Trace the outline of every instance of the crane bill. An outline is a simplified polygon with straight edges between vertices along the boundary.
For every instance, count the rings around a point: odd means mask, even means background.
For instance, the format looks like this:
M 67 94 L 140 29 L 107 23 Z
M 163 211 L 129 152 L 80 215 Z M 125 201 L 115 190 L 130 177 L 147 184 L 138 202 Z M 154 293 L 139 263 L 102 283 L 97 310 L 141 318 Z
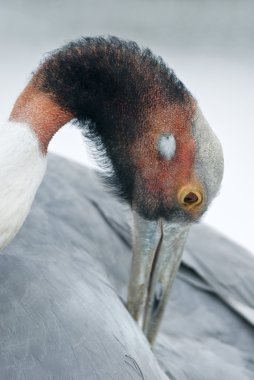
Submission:
M 189 229 L 189 225 L 181 225 L 174 223 L 169 223 L 165 221 L 161 221 L 161 229 L 162 233 L 160 246 L 154 259 L 153 266 L 150 276 L 150 281 L 147 296 L 146 304 L 144 312 L 143 329 L 146 336 L 151 345 L 153 344 L 156 337 L 167 301 L 176 275 L 179 267 Z
M 157 247 L 161 236 L 161 232 L 159 226 L 159 221 L 149 221 L 144 219 L 133 210 L 133 234 L 132 232 L 133 240 L 133 253 L 131 269 L 128 292 L 128 297 L 127 308 L 131 315 L 138 323 L 142 328 L 143 322 L 143 315 L 147 297 L 147 291 L 150 280 L 150 275 Z
M 152 345 L 156 337 L 169 294 L 177 272 L 179 267 L 186 239 L 189 229 L 189 225 L 184 225 L 177 223 L 169 223 L 164 220 L 152 221 L 145 220 L 134 211 L 133 248 L 133 255 L 130 279 L 129 284 L 127 309 L 133 317 L 143 329 L 147 338 Z

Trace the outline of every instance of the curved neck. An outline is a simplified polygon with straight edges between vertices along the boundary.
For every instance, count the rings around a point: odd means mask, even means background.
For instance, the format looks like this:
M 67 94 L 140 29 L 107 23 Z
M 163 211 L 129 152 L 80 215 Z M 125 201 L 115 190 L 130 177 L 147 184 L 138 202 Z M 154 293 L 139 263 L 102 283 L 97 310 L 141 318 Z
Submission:
M 104 38 L 87 38 L 72 42 L 48 55 L 34 74 L 30 82 L 18 99 L 10 116 L 10 121 L 25 122 L 31 125 L 40 140 L 43 152 L 47 151 L 48 143 L 56 131 L 74 117 L 81 126 L 88 126 L 89 132 L 96 140 L 100 139 L 106 148 L 110 157 L 115 156 L 115 150 L 121 140 L 122 147 L 118 148 L 122 151 L 127 141 L 131 144 L 134 139 L 146 132 L 146 121 L 157 106 L 164 107 L 174 103 L 184 104 L 189 103 L 190 95 L 184 86 L 164 63 L 147 49 L 142 50 L 133 42 L 122 41 L 114 37 Z
M 53 136 L 61 127 L 72 119 L 73 115 L 66 110 L 62 109 L 44 93 L 39 92 L 30 82 L 17 99 L 8 120 L 28 124 L 30 127 L 36 134 L 40 143 L 41 149 L 44 154 L 46 154 L 49 142 Z

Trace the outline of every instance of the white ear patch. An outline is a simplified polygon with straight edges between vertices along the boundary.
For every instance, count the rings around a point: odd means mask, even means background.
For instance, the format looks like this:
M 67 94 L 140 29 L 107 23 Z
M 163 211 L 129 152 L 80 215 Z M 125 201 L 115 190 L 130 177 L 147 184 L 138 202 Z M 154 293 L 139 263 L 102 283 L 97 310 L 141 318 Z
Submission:
M 168 133 L 167 133 L 160 135 L 158 142 L 158 150 L 160 154 L 164 159 L 169 160 L 173 158 L 175 154 L 176 148 L 176 143 L 175 138 L 172 134 Z

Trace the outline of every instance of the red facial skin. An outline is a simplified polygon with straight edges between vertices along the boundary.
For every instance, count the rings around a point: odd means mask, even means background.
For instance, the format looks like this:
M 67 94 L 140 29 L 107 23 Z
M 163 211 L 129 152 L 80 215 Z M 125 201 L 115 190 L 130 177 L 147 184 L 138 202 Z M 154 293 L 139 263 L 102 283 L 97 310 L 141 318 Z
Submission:
M 137 145 L 133 143 L 133 148 L 131 154 L 134 160 L 139 176 L 136 188 L 141 190 L 143 194 L 148 200 L 150 208 L 155 207 L 155 203 L 159 200 L 164 206 L 169 208 L 179 201 L 178 196 L 179 190 L 186 186 L 191 186 L 203 194 L 203 188 L 195 176 L 194 170 L 195 158 L 195 141 L 192 134 L 192 120 L 195 109 L 195 103 L 188 106 L 174 104 L 167 107 L 158 107 L 151 113 L 146 121 L 147 125 L 147 132 L 141 138 L 139 137 Z M 167 160 L 160 155 L 157 146 L 158 138 L 165 133 L 170 133 L 175 137 L 176 143 L 176 151 L 173 159 Z M 195 210 L 200 212 L 200 208 Z M 190 206 L 187 210 L 190 211 Z

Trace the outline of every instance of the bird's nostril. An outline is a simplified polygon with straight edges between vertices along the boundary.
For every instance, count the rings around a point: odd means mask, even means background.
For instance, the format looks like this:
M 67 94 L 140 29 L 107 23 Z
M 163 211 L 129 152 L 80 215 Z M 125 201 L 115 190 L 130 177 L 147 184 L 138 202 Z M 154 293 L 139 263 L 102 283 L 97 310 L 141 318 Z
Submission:
M 193 192 L 189 192 L 184 198 L 184 203 L 187 204 L 192 204 L 197 202 L 198 201 L 198 197 L 197 194 L 196 194 Z

